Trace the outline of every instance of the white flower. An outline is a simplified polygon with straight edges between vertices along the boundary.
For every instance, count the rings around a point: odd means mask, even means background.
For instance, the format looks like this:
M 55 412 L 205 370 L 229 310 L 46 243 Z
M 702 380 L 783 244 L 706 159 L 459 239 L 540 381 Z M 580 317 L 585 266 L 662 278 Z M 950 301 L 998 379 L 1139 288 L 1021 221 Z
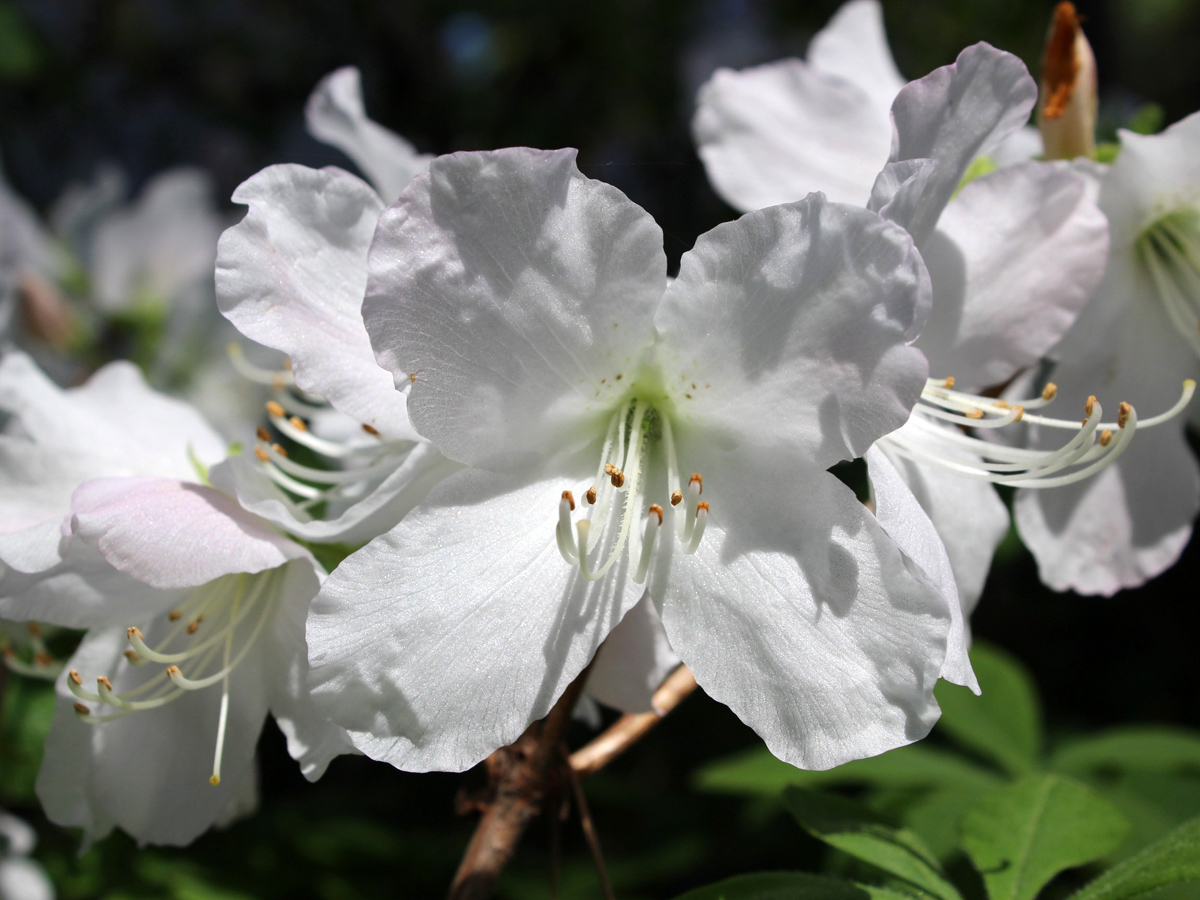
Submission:
M 1036 363 L 1064 334 L 1102 276 L 1107 250 L 1107 222 L 1089 197 L 1086 179 L 1061 164 L 1019 163 L 960 184 L 973 161 L 1011 139 L 1032 110 L 1037 91 L 1023 64 L 1011 55 L 981 43 L 963 51 L 956 62 L 888 94 L 891 105 L 891 154 L 872 185 L 868 206 L 908 229 L 928 265 L 933 291 L 931 320 L 917 343 L 940 378 L 931 379 L 910 421 L 867 453 L 879 520 L 919 569 L 952 600 L 956 638 L 980 595 L 994 550 L 1008 529 L 1008 511 L 989 482 L 1048 487 L 1088 476 L 1117 458 L 1134 434 L 1131 426 L 1105 438 L 1100 405 L 1089 407 L 1089 424 L 1063 423 L 1079 434 L 1049 454 L 1006 448 L 961 433 L 964 426 L 993 431 L 1046 404 L 1053 395 L 1036 396 L 1017 411 L 977 393 Z M 819 79 L 801 62 L 782 64 L 812 82 L 803 98 L 766 88 L 760 81 L 775 69 L 719 73 L 700 99 L 696 130 L 709 144 L 701 149 L 714 184 L 738 207 L 746 210 L 758 196 L 776 196 L 800 182 L 837 186 L 836 173 L 852 179 L 861 161 L 830 159 L 828 172 L 814 172 L 803 157 L 787 159 L 774 143 L 773 121 L 765 110 L 802 112 L 800 103 L 835 102 L 849 87 L 835 79 Z M 884 62 L 863 67 L 865 72 L 890 68 L 875 5 L 858 3 L 845 6 L 832 27 L 815 42 L 814 59 L 847 59 L 850 37 Z M 754 169 L 735 185 L 726 178 L 725 154 L 732 148 L 774 157 L 776 170 L 788 169 L 794 177 L 767 184 Z M 952 640 L 944 674 L 972 685 L 959 640 Z M 724 100 L 756 85 L 762 105 L 736 108 L 737 126 L 725 114 Z M 1126 426 L 1137 419 L 1121 416 Z
M 221 457 L 221 441 L 187 404 L 153 393 L 130 364 L 111 363 L 81 388 L 61 392 L 18 353 L 0 360 L 0 406 L 15 417 L 0 441 L 6 489 L 0 502 L 0 613 L 10 618 L 91 629 L 59 680 L 59 702 L 38 781 L 38 793 L 51 819 L 83 828 L 89 842 L 119 826 L 143 842 L 182 844 L 245 807 L 254 790 L 253 751 L 268 708 L 275 715 L 306 775 L 316 779 L 332 756 L 350 749 L 342 732 L 314 715 L 308 702 L 303 623 L 322 574 L 307 551 L 202 481 L 208 463 Z
M 461 468 L 415 432 L 408 420 L 404 394 L 394 389 L 391 374 L 378 366 L 360 313 L 367 280 L 367 252 L 383 203 L 372 189 L 356 177 L 332 167 L 318 171 L 299 166 L 273 166 L 253 176 L 233 196 L 251 207 L 244 220 L 223 235 L 218 256 L 218 300 L 225 315 L 249 338 L 288 353 L 292 368 L 286 373 L 258 373 L 241 364 L 248 376 L 274 383 L 274 399 L 267 409 L 274 429 L 330 461 L 323 470 L 299 465 L 282 455 L 265 430 L 259 432 L 254 456 L 233 460 L 212 475 L 218 485 L 236 494 L 247 508 L 308 539 L 363 543 L 392 528 L 438 481 Z M 608 704 L 629 712 L 648 710 L 652 693 L 677 659 L 670 651 L 650 603 L 616 630 L 589 679 L 589 694 Z M 290 383 L 326 399 L 353 427 L 351 434 L 328 435 L 325 419 L 286 388 Z M 315 519 L 307 510 L 322 503 L 325 515 Z
M 720 68 L 700 90 L 692 128 L 702 161 L 717 192 L 735 208 L 745 211 L 799 199 L 811 191 L 823 191 L 833 200 L 865 206 L 880 171 L 888 160 L 892 141 L 891 106 L 906 82 L 896 68 L 884 35 L 882 8 L 876 0 L 852 0 L 841 7 L 827 26 L 812 39 L 807 60 L 787 59 L 737 72 Z M 1030 158 L 1040 152 L 1040 140 L 1035 129 L 1022 128 L 985 149 L 996 162 L 1004 164 Z
M 40 865 L 29 858 L 36 844 L 36 834 L 28 824 L 12 815 L 0 811 L 0 900 L 53 900 L 55 893 L 53 886 Z
M 1193 114 L 1154 137 L 1122 131 L 1120 157 L 1100 175 L 1099 204 L 1111 224 L 1112 248 L 1105 278 L 1066 339 L 1050 354 L 1059 361 L 1052 374 L 1060 394 L 1073 399 L 1093 393 L 1103 401 L 1122 398 L 1139 407 L 1163 406 L 1177 389 L 1181 379 L 1198 377 L 1200 344 L 1200 114 Z M 1014 509 L 1020 532 L 1036 557 L 1042 579 L 1053 588 L 1105 595 L 1146 582 L 1172 565 L 1188 542 L 1200 503 L 1200 476 L 1181 421 L 1158 430 L 1151 440 L 1138 441 L 1116 466 L 1089 482 L 1051 493 L 1019 492 Z
M 825 471 L 904 421 L 925 380 L 925 361 L 908 343 L 922 324 L 929 295 L 924 269 L 905 232 L 864 210 L 828 203 L 820 196 L 749 215 L 702 236 L 668 287 L 660 228 L 620 192 L 578 173 L 574 151 L 509 150 L 439 157 L 379 219 L 363 316 L 377 357 L 408 395 L 413 426 L 445 455 L 469 468 L 448 477 L 396 527 L 347 559 L 326 582 L 309 619 L 313 695 L 367 754 L 409 770 L 466 769 L 544 714 L 627 612 L 647 595 L 658 606 L 670 643 L 708 693 L 731 706 L 784 760 L 824 768 L 918 739 L 937 717 L 931 690 L 945 653 L 949 614 L 945 600 L 909 574 L 901 556 L 849 490 Z

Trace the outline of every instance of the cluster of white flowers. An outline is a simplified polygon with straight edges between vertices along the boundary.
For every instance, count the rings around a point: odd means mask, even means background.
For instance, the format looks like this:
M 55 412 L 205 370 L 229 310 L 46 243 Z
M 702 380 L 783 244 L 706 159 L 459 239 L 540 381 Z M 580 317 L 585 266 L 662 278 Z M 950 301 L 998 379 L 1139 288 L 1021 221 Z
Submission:
M 232 197 L 248 211 L 215 242 L 218 221 L 194 172 L 162 176 L 133 207 L 113 212 L 91 190 L 65 200 L 54 240 L 17 198 L 0 194 L 0 285 L 15 322 L 0 363 L 0 618 L 88 631 L 72 657 L 59 667 L 35 624 L 11 631 L 5 658 L 20 673 L 57 675 L 59 702 L 37 787 L 48 817 L 96 840 L 118 826 L 144 843 L 184 844 L 255 803 L 255 741 L 270 710 L 310 780 L 338 754 L 358 752 L 408 771 L 464 770 L 515 739 L 585 672 L 588 695 L 621 711 L 645 711 L 664 677 L 681 662 L 788 763 L 823 769 L 923 738 L 940 713 L 932 691 L 939 677 L 978 689 L 967 655 L 970 615 L 1010 516 L 995 486 L 1015 488 L 1015 521 L 1050 587 L 1106 595 L 1158 575 L 1180 555 L 1200 503 L 1200 480 L 1183 431 L 1200 341 L 1200 115 L 1151 138 L 1124 133 L 1116 162 L 1047 160 L 1028 122 L 1040 92 L 1020 59 L 983 43 L 965 49 L 954 63 L 906 84 L 891 61 L 876 0 L 852 0 L 814 40 L 808 58 L 715 75 L 700 91 L 693 131 L 714 188 L 744 215 L 701 236 L 670 278 L 659 226 L 619 190 L 580 174 L 573 150 L 506 149 L 428 157 L 365 116 L 356 70 L 338 70 L 319 85 L 308 106 L 309 132 L 346 152 L 369 181 L 339 169 L 277 164 L 249 178 Z M 18 347 L 47 346 L 63 244 L 85 219 L 94 309 L 148 302 L 181 305 L 215 263 L 216 307 L 245 340 L 231 358 L 260 407 L 259 425 L 232 414 L 214 428 L 187 400 L 152 388 L 131 362 L 113 362 L 64 390 Z M 1088 65 L 1074 64 L 1068 81 L 1043 84 L 1041 118 L 1091 129 Z M 866 459 L 873 499 L 866 506 L 828 469 Z M 329 573 L 318 561 L 320 543 L 356 548 Z

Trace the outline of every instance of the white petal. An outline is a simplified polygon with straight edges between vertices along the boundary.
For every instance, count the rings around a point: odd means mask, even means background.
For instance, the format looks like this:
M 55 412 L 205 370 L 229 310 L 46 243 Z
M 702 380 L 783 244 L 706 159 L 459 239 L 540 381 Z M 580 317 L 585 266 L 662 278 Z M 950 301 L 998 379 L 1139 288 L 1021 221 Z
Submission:
M 651 317 L 665 287 L 666 265 L 660 229 L 646 213 L 613 187 L 584 177 L 575 166 L 575 150 L 541 151 L 519 148 L 486 153 L 462 153 L 441 157 L 381 216 L 370 254 L 370 276 L 362 312 L 378 358 L 402 386 L 412 382 L 408 409 L 417 430 L 453 460 L 496 469 L 525 470 L 550 449 L 566 449 L 591 439 L 627 386 L 652 335 Z
M 370 424 L 387 438 L 414 438 L 407 416 L 404 395 L 396 392 L 390 374 L 377 365 L 362 319 L 361 308 L 367 277 L 367 252 L 383 203 L 363 181 L 336 168 L 315 170 L 295 165 L 278 165 L 262 170 L 235 190 L 233 200 L 251 207 L 242 222 L 226 231 L 219 243 L 216 278 L 219 308 L 247 338 L 289 354 L 298 386 L 325 397 L 331 404 L 360 423 Z
M 223 225 L 213 203 L 214 187 L 211 176 L 201 169 L 177 168 L 162 173 L 150 180 L 134 204 L 103 219 L 95 229 L 92 251 L 93 298 L 101 310 L 111 314 L 133 305 L 140 299 L 151 299 L 170 304 L 188 289 L 211 280 L 216 244 Z
M 979 687 L 968 658 L 969 638 L 964 610 L 947 550 L 933 523 L 896 467 L 877 444 L 867 452 L 866 457 L 877 521 L 886 534 L 893 540 L 913 567 L 914 574 L 941 594 L 947 604 L 951 617 L 945 658 L 940 675 L 951 682 L 968 686 L 978 695 Z
M 461 468 L 459 464 L 449 461 L 428 443 L 420 443 L 371 491 L 352 503 L 334 502 L 323 518 L 315 519 L 291 502 L 269 479 L 258 462 L 247 454 L 232 458 L 210 470 L 210 480 L 213 486 L 234 496 L 245 509 L 274 523 L 287 532 L 310 541 L 361 544 L 389 530 L 420 501 L 436 483 Z M 3 536 L 0 536 L 0 559 L 3 551 Z
M 1008 532 L 1010 521 L 1008 510 L 992 485 L 983 481 L 960 477 L 931 466 L 921 466 L 892 454 L 889 458 L 933 524 L 947 552 L 964 613 L 969 617 L 981 596 L 996 548 Z
M 1042 138 L 1037 128 L 1029 125 L 1018 129 L 994 147 L 989 153 L 995 163 L 1001 167 L 1013 165 L 1040 157 L 1044 154 Z
M 886 161 L 891 143 L 887 103 L 878 102 L 860 88 L 837 77 L 822 74 L 800 60 L 791 59 L 739 71 L 720 69 L 700 88 L 692 130 L 705 170 L 716 191 L 731 205 L 743 212 L 801 199 L 812 191 L 823 191 L 836 201 L 857 205 L 866 203 L 876 174 Z
M 876 0 L 851 0 L 842 5 L 825 27 L 813 37 L 807 56 L 812 67 L 823 73 L 838 76 L 860 88 L 879 106 L 888 109 L 905 83 L 894 62 L 885 35 L 882 5 Z
M 625 558 L 598 582 L 587 582 L 561 557 L 554 535 L 560 492 L 575 479 L 555 478 L 529 483 L 470 469 L 450 477 L 393 530 L 345 560 L 326 581 L 313 606 L 308 625 L 312 691 L 319 708 L 350 731 L 356 746 L 368 755 L 409 771 L 464 770 L 518 737 L 530 722 L 542 717 L 593 656 L 602 641 L 641 596 L 641 588 L 631 583 Z
M 390 202 L 404 189 L 414 176 L 427 170 L 432 157 L 418 153 L 410 142 L 368 118 L 365 112 L 361 91 L 360 74 L 356 67 L 344 67 L 323 78 L 310 97 L 306 109 L 306 122 L 309 133 L 316 138 L 345 152 L 368 178 L 386 202 Z
M 667 388 L 672 390 L 680 428 L 692 422 L 725 435 L 726 441 L 746 446 L 795 448 L 823 467 L 861 455 L 876 438 L 904 424 L 928 374 L 924 357 L 905 343 L 917 335 L 928 309 L 929 289 L 925 268 L 907 233 L 866 210 L 827 202 L 818 194 L 796 203 L 760 210 L 707 232 L 682 259 L 679 277 L 670 285 L 655 321 L 663 340 L 658 354 Z
M 345 730 L 329 721 L 314 708 L 308 689 L 308 655 L 305 640 L 305 624 L 311 603 L 320 586 L 319 573 L 310 560 L 298 560 L 288 565 L 268 632 L 263 639 L 270 708 L 277 723 L 287 738 L 289 753 L 300 764 L 303 774 L 312 782 L 321 777 L 330 761 L 337 755 L 356 752 Z
M 0 900 L 54 900 L 55 894 L 53 886 L 43 869 L 35 861 L 24 858 L 0 858 Z
M 651 710 L 653 694 L 680 661 L 671 648 L 656 607 L 648 594 L 628 613 L 608 636 L 597 654 L 589 673 L 586 685 L 587 693 L 600 702 L 626 713 L 638 713 Z
M 0 409 L 11 413 L 20 425 L 9 429 L 30 438 L 45 450 L 92 456 L 99 471 L 112 475 L 147 475 L 194 479 L 198 476 L 189 456 L 189 449 L 202 464 L 212 464 L 225 456 L 225 443 L 190 405 L 151 390 L 136 367 L 127 362 L 114 362 L 103 367 L 82 387 L 63 390 L 48 379 L 24 353 L 11 352 L 0 358 Z
M 1042 581 L 1054 589 L 1106 595 L 1141 584 L 1170 567 L 1183 550 L 1200 506 L 1200 473 L 1184 435 L 1183 418 L 1136 433 L 1128 450 L 1116 463 L 1088 481 L 1055 490 L 1019 491 L 1014 510 L 1021 536 L 1037 560 Z M 1200 377 L 1200 368 L 1189 346 L 1176 335 L 1157 297 L 1144 285 L 1135 293 L 1109 347 L 1096 347 L 1083 361 L 1062 363 L 1052 371 L 1061 416 L 1082 408 L 1086 395 L 1096 394 L 1111 420 L 1121 400 L 1131 402 L 1143 419 L 1174 404 L 1183 379 Z M 1062 432 L 1036 436 L 1045 444 L 1061 443 Z
M 253 777 L 254 750 L 267 710 L 265 680 L 253 652 L 232 674 L 229 715 L 220 785 L 210 785 L 221 694 L 220 688 L 193 691 L 157 709 L 139 712 L 112 722 L 94 725 L 81 722 L 73 707 L 76 699 L 65 687 L 66 672 L 59 680 L 55 717 L 46 741 L 44 758 L 37 780 L 37 793 L 49 818 L 62 826 L 83 828 L 87 845 L 119 827 L 143 844 L 187 845 L 237 805 L 245 779 Z M 67 666 L 79 671 L 89 689 L 98 675 L 107 675 L 120 693 L 155 675 L 156 666 L 131 667 L 122 655 L 127 647 L 125 629 L 90 632 Z M 156 627 L 146 631 L 147 641 L 154 642 L 167 621 L 163 616 Z M 104 713 L 96 703 L 93 713 Z
M 1156 135 L 1144 136 L 1123 130 L 1119 131 L 1121 151 L 1102 183 L 1100 205 L 1111 222 L 1114 247 L 1124 248 L 1131 245 L 1141 230 L 1153 220 L 1184 205 L 1200 203 L 1200 113 L 1193 113 Z
M 954 376 L 963 386 L 982 387 L 1007 381 L 1020 369 L 1035 364 L 1063 336 L 1104 276 L 1108 247 L 1107 219 L 1087 197 L 1084 178 L 1064 166 L 1028 162 L 994 172 L 970 182 L 947 207 L 922 251 L 933 284 L 933 314 L 917 345 L 925 352 L 936 377 Z
M 186 596 L 186 591 L 158 589 L 145 584 L 111 566 L 96 549 L 80 541 L 71 541 L 63 552 L 61 563 L 42 571 L 28 575 L 9 568 L 0 575 L 0 617 L 22 621 L 31 620 L 71 628 L 127 627 L 175 606 Z
M 77 489 L 72 500 L 72 531 L 78 538 L 96 547 L 112 566 L 150 585 L 165 589 L 198 586 L 226 574 L 261 572 L 307 554 L 300 546 L 279 534 L 264 521 L 241 508 L 233 499 L 209 487 L 166 479 L 112 478 L 89 481 Z
M 944 597 L 910 574 L 898 549 L 849 490 L 830 475 L 783 457 L 772 460 L 746 451 L 723 461 L 711 459 L 704 489 L 713 504 L 706 533 L 695 556 L 664 560 L 653 574 L 652 591 L 662 593 L 662 617 L 672 645 L 709 696 L 726 704 L 763 738 L 773 755 L 802 768 L 824 769 L 915 741 L 926 735 L 939 714 L 932 692 L 944 660 L 950 616 Z
M 921 205 L 908 220 L 900 222 L 912 233 L 919 247 L 924 243 L 971 162 L 1026 122 L 1037 96 L 1037 88 L 1022 62 L 1013 55 L 982 43 L 963 49 L 955 63 L 940 68 L 921 79 L 910 83 L 901 90 L 892 108 L 894 131 L 890 162 L 931 157 L 939 164 Z

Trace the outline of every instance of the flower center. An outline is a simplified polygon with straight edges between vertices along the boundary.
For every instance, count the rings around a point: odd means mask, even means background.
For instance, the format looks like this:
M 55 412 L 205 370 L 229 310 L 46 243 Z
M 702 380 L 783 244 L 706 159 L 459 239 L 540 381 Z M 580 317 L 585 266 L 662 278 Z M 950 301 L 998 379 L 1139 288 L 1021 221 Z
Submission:
M 219 784 L 230 702 L 230 676 L 251 653 L 277 601 L 281 568 L 261 573 L 230 575 L 219 578 L 192 592 L 186 603 L 155 623 L 155 630 L 162 634 L 153 648 L 137 626 L 126 629 L 131 649 L 124 652 L 127 661 L 113 677 L 97 676 L 95 693 L 86 689 L 79 671 L 73 669 L 68 673 L 67 686 L 78 699 L 74 709 L 82 720 L 90 724 L 103 724 L 135 713 L 165 706 L 190 692 L 220 686 L 221 694 L 211 785 Z M 147 676 L 134 675 L 133 671 L 151 663 L 165 667 Z M 105 715 L 94 714 L 89 703 L 111 707 L 115 712 Z M 118 691 L 113 680 L 130 685 Z
M 1087 478 L 1116 461 L 1128 446 L 1136 430 L 1158 425 L 1179 415 L 1189 403 L 1197 385 L 1191 380 L 1184 381 L 1180 399 L 1169 410 L 1140 422 L 1132 405 L 1121 402 L 1116 422 L 1103 423 L 1101 406 L 1094 396 L 1088 398 L 1083 421 L 1058 419 L 1026 412 L 1049 404 L 1058 393 L 1055 384 L 1047 384 L 1040 396 L 1015 405 L 1009 402 L 953 390 L 954 379 L 929 379 L 906 426 L 882 439 L 883 446 L 900 456 L 922 464 L 930 465 L 970 478 L 1016 487 L 1045 488 L 1062 486 Z M 967 433 L 961 429 L 997 430 L 1019 422 L 1076 432 L 1066 443 L 1052 452 L 1002 445 Z
M 1173 325 L 1196 352 L 1200 355 L 1200 209 L 1188 205 L 1164 216 L 1143 230 L 1136 244 L 1137 253 L 1148 270 Z
M 664 516 L 664 507 L 656 502 L 647 506 L 643 528 L 635 527 L 646 495 L 651 446 L 661 440 L 666 459 L 668 502 L 685 553 L 692 554 L 697 549 L 705 531 L 709 504 L 700 500 L 704 483 L 698 472 L 691 475 L 686 487 L 682 486 L 671 422 L 647 401 L 634 397 L 622 404 L 610 419 L 594 483 L 582 494 L 587 510 L 573 522 L 576 504 L 573 492 L 565 489 L 559 502 L 559 519 L 556 535 L 560 552 L 567 564 L 578 565 L 584 578 L 595 581 L 603 577 L 627 549 L 635 565 L 631 578 L 639 584 L 645 581 Z

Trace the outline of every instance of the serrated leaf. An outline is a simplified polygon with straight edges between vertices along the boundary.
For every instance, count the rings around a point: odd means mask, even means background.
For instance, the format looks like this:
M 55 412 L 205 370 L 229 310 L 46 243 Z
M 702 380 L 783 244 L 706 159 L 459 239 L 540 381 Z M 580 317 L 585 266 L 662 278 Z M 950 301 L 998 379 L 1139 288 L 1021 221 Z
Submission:
M 1075 894 L 1070 900 L 1128 900 L 1159 888 L 1200 879 L 1200 817 L 1187 822 L 1158 842 L 1103 874 Z
M 702 790 L 740 795 L 777 797 L 782 790 L 791 785 L 812 787 L 848 784 L 862 784 L 879 787 L 991 789 L 1002 782 L 993 772 L 962 757 L 920 744 L 915 744 L 893 750 L 875 757 L 852 761 L 827 771 L 811 771 L 799 769 L 779 760 L 761 747 L 719 760 L 702 768 L 696 776 L 696 784 Z
M 1058 872 L 1097 860 L 1117 848 L 1127 835 L 1129 823 L 1119 810 L 1093 790 L 1078 782 L 1056 775 L 1032 775 L 985 795 L 968 811 L 962 822 L 963 846 L 983 878 L 990 900 L 1031 900 Z
M 765 872 L 739 876 L 696 889 L 679 896 L 676 900 L 795 900 L 800 897 L 810 900 L 871 900 L 867 891 L 847 881 L 800 872 Z
M 1129 772 L 1134 773 L 1173 773 L 1182 770 L 1200 771 L 1200 733 L 1185 729 L 1161 727 L 1124 727 L 1068 742 L 1052 755 L 1049 766 L 1055 770 L 1081 776 L 1091 776 Z
M 982 691 L 980 696 L 974 695 L 969 689 L 939 681 L 935 693 L 943 712 L 937 729 L 962 746 L 997 764 L 1011 774 L 1022 775 L 1034 770 L 1037 766 L 1042 746 L 1042 728 L 1040 704 L 1034 684 L 1026 669 L 1013 657 L 1003 651 L 977 641 L 971 652 L 971 661 Z
M 868 863 L 934 896 L 949 900 L 961 900 L 958 892 L 946 878 L 937 861 L 916 835 L 894 826 L 881 816 L 841 797 L 790 786 L 784 793 L 785 805 L 805 830 L 820 840 L 858 859 Z

